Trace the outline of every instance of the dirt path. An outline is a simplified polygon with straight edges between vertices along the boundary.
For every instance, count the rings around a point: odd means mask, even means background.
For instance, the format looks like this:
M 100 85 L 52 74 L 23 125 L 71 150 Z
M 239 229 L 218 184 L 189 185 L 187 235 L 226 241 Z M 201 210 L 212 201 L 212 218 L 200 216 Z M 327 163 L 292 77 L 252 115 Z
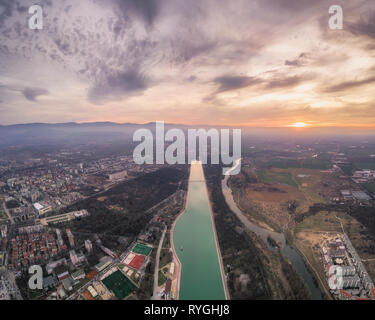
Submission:
M 159 293 L 158 279 L 159 269 L 160 255 L 164 240 L 165 235 L 167 230 L 167 228 L 165 225 L 159 244 L 157 251 L 155 263 L 154 278 L 154 286 L 153 295 L 151 299 L 152 300 L 160 300 Z

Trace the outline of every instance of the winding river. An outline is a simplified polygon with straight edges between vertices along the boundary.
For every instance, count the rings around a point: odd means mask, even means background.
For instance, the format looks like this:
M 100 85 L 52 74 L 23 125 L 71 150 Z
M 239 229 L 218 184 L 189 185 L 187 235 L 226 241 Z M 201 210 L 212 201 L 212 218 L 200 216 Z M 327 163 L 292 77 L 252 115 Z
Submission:
M 287 244 L 284 234 L 269 230 L 258 226 L 251 222 L 238 207 L 233 198 L 232 192 L 227 183 L 230 175 L 226 175 L 222 182 L 222 191 L 225 198 L 226 202 L 231 210 L 246 227 L 262 239 L 270 249 L 272 249 L 267 239 L 269 236 L 275 240 L 279 244 L 282 249 L 282 253 L 290 260 L 299 276 L 303 279 L 311 294 L 312 300 L 322 300 L 322 294 L 320 289 L 314 283 L 312 275 L 307 269 L 304 261 L 297 251 Z M 240 164 L 241 159 L 238 159 L 234 168 Z

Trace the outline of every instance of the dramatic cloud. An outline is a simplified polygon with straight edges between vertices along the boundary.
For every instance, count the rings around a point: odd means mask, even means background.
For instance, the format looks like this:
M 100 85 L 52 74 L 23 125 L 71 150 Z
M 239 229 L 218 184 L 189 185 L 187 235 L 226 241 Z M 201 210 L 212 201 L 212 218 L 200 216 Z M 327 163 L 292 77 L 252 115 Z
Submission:
M 230 1 L 210 0 L 199 1 L 173 0 L 91 0 L 37 1 L 44 9 L 44 25 L 42 30 L 30 30 L 27 23 L 29 6 L 35 4 L 33 0 L 0 0 L 0 96 L 7 108 L 0 109 L 1 123 L 44 121 L 102 121 L 145 122 L 159 120 L 174 122 L 223 124 L 282 125 L 303 121 L 317 125 L 374 124 L 374 116 L 361 112 L 373 108 L 375 97 L 375 81 L 374 76 L 375 2 L 368 0 L 338 0 L 335 4 L 342 5 L 344 10 L 344 30 L 331 30 L 328 25 L 330 3 L 324 0 L 234 0 Z
M 262 81 L 259 79 L 251 77 L 239 76 L 221 76 L 223 77 L 218 77 L 214 79 L 214 82 L 219 85 L 219 87 L 217 91 L 217 93 L 238 89 L 261 83 Z
M 365 15 L 361 15 L 360 21 L 352 23 L 348 23 L 348 27 L 349 31 L 353 33 L 355 35 L 359 35 L 366 36 L 370 38 L 375 39 L 375 10 L 373 11 L 367 12 Z
M 374 76 L 361 80 L 349 81 L 343 82 L 339 84 L 331 86 L 323 90 L 326 92 L 337 92 L 344 91 L 352 89 L 366 85 L 375 83 L 375 76 Z
M 287 60 L 285 61 L 285 65 L 289 66 L 293 66 L 298 67 L 305 65 L 307 63 L 306 54 L 307 53 L 302 53 L 295 59 L 291 60 Z
M 273 79 L 267 82 L 265 87 L 270 90 L 274 89 L 294 87 L 307 81 L 314 79 L 314 75 L 310 74 L 305 74 L 303 75 L 287 76 L 279 77 L 275 77 L 275 79 Z
M 35 102 L 37 101 L 37 97 L 39 96 L 46 95 L 48 94 L 48 90 L 41 88 L 26 88 L 21 91 L 25 98 L 30 101 Z
M 293 87 L 314 78 L 314 75 L 310 74 L 304 74 L 306 75 L 286 76 L 275 76 L 270 79 L 256 77 L 234 76 L 228 76 L 230 75 L 215 78 L 214 82 L 219 85 L 219 87 L 216 92 L 217 93 L 228 91 L 236 90 L 248 87 L 256 86 L 260 89 L 266 90 L 270 90 L 274 89 L 281 88 Z
M 15 2 L 11 0 L 0 0 L 0 25 L 2 25 L 5 19 L 11 17 L 12 15 L 13 10 L 15 6 Z
M 148 82 L 144 76 L 137 69 L 133 69 L 125 72 L 120 73 L 116 75 L 111 75 L 103 81 L 90 88 L 89 95 L 90 100 L 94 103 L 101 103 L 106 100 L 114 99 L 125 96 L 129 96 L 133 94 L 138 93 L 146 89 L 148 85 Z
M 129 12 L 134 14 L 138 16 L 144 20 L 148 25 L 152 25 L 158 14 L 159 10 L 159 6 L 161 1 L 157 0 L 115 0 L 115 1 L 119 7 L 123 14 L 128 15 Z

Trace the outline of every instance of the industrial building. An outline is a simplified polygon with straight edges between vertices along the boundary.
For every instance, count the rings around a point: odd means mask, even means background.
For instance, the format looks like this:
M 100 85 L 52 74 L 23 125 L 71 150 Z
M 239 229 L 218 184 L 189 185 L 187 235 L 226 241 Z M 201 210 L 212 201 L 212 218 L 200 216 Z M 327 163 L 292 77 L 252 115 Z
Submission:
M 127 177 L 127 175 L 128 175 L 126 170 L 125 170 L 118 172 L 109 174 L 108 177 L 110 181 L 114 181 L 123 179 Z

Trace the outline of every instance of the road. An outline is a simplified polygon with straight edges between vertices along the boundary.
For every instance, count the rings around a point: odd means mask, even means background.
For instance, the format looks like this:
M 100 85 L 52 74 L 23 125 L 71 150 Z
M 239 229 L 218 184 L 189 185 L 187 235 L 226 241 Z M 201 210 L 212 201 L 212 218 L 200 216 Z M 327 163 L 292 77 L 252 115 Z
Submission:
M 161 250 L 163 245 L 164 239 L 167 229 L 167 228 L 165 225 L 159 244 L 157 251 L 155 264 L 154 279 L 154 286 L 153 295 L 151 299 L 152 300 L 160 300 L 159 294 L 158 279 L 159 268 L 160 256 Z
M 338 221 L 339 220 L 341 227 L 343 233 L 345 233 L 343 225 L 341 219 L 337 217 L 337 216 L 335 213 L 335 217 Z
M 75 292 L 66 299 L 67 300 L 76 300 L 78 296 L 86 290 L 91 285 L 96 281 L 97 281 L 100 279 L 101 275 L 105 274 L 108 271 L 119 263 L 119 260 L 117 259 L 115 260 L 103 270 L 96 275 L 95 278 L 94 278 L 81 287 Z
M 116 259 L 111 262 L 105 269 L 101 271 L 91 280 L 81 287 L 67 298 L 66 300 L 75 300 L 82 293 L 91 285 L 96 281 L 99 281 L 100 277 L 103 275 L 112 268 L 118 265 L 127 255 L 133 247 L 137 241 L 133 241 L 123 253 Z
M 10 213 L 5 204 L 5 202 L 3 202 L 3 208 L 9 219 L 12 225 L 13 223 L 14 225 L 14 220 Z

